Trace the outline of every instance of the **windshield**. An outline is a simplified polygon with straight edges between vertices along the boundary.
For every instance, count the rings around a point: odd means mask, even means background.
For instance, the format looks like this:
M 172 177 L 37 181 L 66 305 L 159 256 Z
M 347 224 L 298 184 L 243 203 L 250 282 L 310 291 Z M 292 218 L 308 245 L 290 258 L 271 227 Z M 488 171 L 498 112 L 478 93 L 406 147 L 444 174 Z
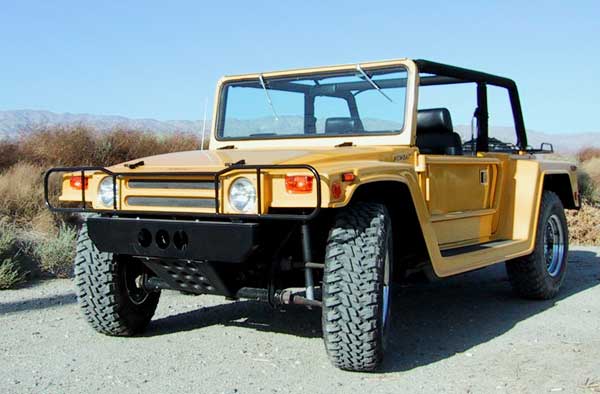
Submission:
M 261 75 L 255 80 L 249 80 L 226 83 L 222 88 L 217 129 L 217 138 L 221 140 L 234 139 L 329 137 L 356 135 L 369 135 L 398 133 L 402 131 L 405 111 L 407 72 L 405 68 L 401 67 L 373 70 L 357 66 L 356 70 L 336 73 L 323 73 L 281 78 L 268 78 Z

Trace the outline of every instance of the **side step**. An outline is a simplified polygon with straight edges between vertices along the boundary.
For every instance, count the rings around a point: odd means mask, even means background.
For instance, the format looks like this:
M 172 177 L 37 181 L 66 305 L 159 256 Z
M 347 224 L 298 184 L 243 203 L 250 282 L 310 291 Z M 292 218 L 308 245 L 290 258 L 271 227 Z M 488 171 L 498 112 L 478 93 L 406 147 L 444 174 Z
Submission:
M 508 245 L 515 242 L 514 240 L 496 240 L 478 244 L 465 246 L 441 250 L 442 257 L 450 257 L 464 254 L 483 250 L 492 248 L 496 248 Z

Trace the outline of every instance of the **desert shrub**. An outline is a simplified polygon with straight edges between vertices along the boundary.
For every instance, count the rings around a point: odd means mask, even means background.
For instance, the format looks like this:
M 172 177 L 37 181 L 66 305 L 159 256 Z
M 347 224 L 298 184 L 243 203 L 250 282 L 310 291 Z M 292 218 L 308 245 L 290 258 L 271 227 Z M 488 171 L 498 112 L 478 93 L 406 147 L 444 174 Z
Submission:
M 587 172 L 580 170 L 579 169 L 577 175 L 579 191 L 581 198 L 584 202 L 590 202 L 594 201 L 597 197 L 596 187 L 590 176 Z
M 77 231 L 75 228 L 62 224 L 55 235 L 42 238 L 33 245 L 33 250 L 34 254 L 39 260 L 40 267 L 43 271 L 56 277 L 63 278 L 71 276 L 73 268 L 73 261 L 76 251 L 76 243 Z
M 200 135 L 196 133 L 183 132 L 167 133 L 161 134 L 145 131 L 116 128 L 110 131 L 103 132 L 84 125 L 74 126 L 45 126 L 21 131 L 17 141 L 0 141 L 0 170 L 9 167 L 17 162 L 27 162 L 46 168 L 53 166 L 68 166 L 89 165 L 108 166 L 138 158 L 173 152 L 198 149 L 200 145 Z
M 19 271 L 18 263 L 15 258 L 5 258 L 0 264 L 0 290 L 10 289 L 25 280 L 25 275 Z
M 1 171 L 13 165 L 19 161 L 19 148 L 18 144 L 14 141 L 8 140 L 0 140 L 0 171 Z
M 70 214 L 68 218 L 66 214 L 56 214 L 51 212 L 47 209 L 43 209 L 42 211 L 38 212 L 26 226 L 24 226 L 27 231 L 34 233 L 41 237 L 49 236 L 53 236 L 57 233 L 60 223 L 70 220 Z
M 580 168 L 587 173 L 597 188 L 600 187 L 600 157 L 595 157 L 581 164 Z
M 155 154 L 162 151 L 156 135 L 150 133 L 139 131 L 130 131 L 121 129 L 117 129 L 112 132 L 100 135 L 97 142 L 93 160 L 99 165 L 111 165 L 130 160 Z
M 66 166 L 89 165 L 112 165 L 137 158 L 172 152 L 198 149 L 201 141 L 198 134 L 181 132 L 164 134 L 157 134 L 151 132 L 118 128 L 103 133 L 87 126 L 78 126 L 54 126 L 36 129 L 21 133 L 19 140 L 18 155 L 21 161 L 25 161 L 46 167 L 59 165 Z M 9 159 L 9 163 L 14 162 L 13 158 Z
M 27 133 L 22 133 L 19 138 L 19 149 L 22 160 L 45 167 L 61 165 L 65 166 L 88 165 L 92 165 L 91 154 L 94 150 L 95 146 L 95 129 L 81 125 L 79 126 L 54 126 L 41 128 L 27 131 Z
M 18 245 L 16 228 L 4 222 L 0 224 L 0 290 L 10 288 L 22 282 L 25 278 L 25 274 L 21 267 L 21 263 L 19 258 L 21 253 L 20 249 Z
M 46 208 L 43 199 L 43 172 L 51 166 L 111 165 L 139 158 L 165 153 L 198 149 L 201 136 L 191 133 L 170 133 L 162 134 L 118 128 L 107 132 L 101 132 L 91 127 L 79 126 L 46 126 L 22 131 L 17 140 L 0 140 L 0 219 L 0 288 L 10 287 L 23 280 L 25 276 L 35 276 L 42 274 L 67 278 L 72 272 L 72 262 L 75 254 L 76 216 L 51 214 Z M 50 197 L 53 202 L 60 192 L 61 176 L 55 175 L 50 178 Z M 6 223 L 11 226 L 4 229 Z
M 576 156 L 578 161 L 581 163 L 583 163 L 594 158 L 600 158 L 600 148 L 592 147 L 588 147 L 590 148 L 584 148 L 577 152 Z
M 151 156 L 159 154 L 198 149 L 200 142 L 197 135 L 189 133 L 158 134 L 140 131 L 135 131 L 120 129 L 116 129 L 111 132 L 99 135 L 93 157 L 93 162 L 97 165 L 111 165 L 139 158 Z
M 161 139 L 162 148 L 165 153 L 174 152 L 186 151 L 199 149 L 201 144 L 201 135 L 192 133 L 177 132 L 163 135 Z M 207 136 L 204 142 L 207 147 L 208 141 Z
M 11 219 L 12 221 L 20 223 L 26 223 L 31 221 L 41 210 L 45 209 L 43 199 L 42 175 L 43 171 L 42 167 L 27 163 L 18 163 L 10 168 L 0 175 L 0 214 Z
M 6 222 L 0 222 L 0 259 L 3 259 L 9 256 L 13 255 L 18 252 L 16 229 L 13 225 Z

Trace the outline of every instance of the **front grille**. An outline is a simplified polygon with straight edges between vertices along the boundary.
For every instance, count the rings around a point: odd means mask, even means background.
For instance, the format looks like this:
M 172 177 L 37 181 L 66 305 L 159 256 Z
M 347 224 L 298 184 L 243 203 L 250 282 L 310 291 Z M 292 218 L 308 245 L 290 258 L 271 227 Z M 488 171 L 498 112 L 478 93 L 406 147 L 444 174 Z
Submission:
M 130 179 L 128 182 L 128 189 L 193 189 L 210 190 L 214 189 L 215 185 L 214 181 L 183 180 L 174 180 Z
M 134 196 L 126 198 L 127 205 L 141 207 L 170 207 L 193 208 L 215 208 L 215 202 L 214 198 L 205 198 L 183 197 L 132 197 Z

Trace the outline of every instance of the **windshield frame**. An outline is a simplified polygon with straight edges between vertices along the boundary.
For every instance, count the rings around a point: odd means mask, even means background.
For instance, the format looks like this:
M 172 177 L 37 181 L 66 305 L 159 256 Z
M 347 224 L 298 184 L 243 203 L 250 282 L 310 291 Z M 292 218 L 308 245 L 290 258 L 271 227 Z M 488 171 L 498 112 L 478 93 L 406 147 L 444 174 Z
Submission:
M 226 89 L 230 84 L 238 82 L 255 82 L 260 80 L 261 76 L 266 80 L 281 78 L 297 77 L 301 78 L 315 74 L 339 74 L 345 72 L 356 72 L 357 64 L 292 70 L 275 72 L 250 74 L 225 77 L 220 80 L 217 88 L 211 137 L 211 144 L 217 148 L 228 145 L 237 141 L 253 145 L 252 141 L 262 142 L 270 140 L 277 140 L 279 145 L 296 145 L 301 144 L 308 140 L 323 140 L 317 145 L 328 145 L 353 141 L 367 145 L 395 144 L 402 145 L 409 145 L 413 142 L 414 116 L 418 82 L 418 74 L 414 62 L 407 59 L 399 59 L 390 61 L 363 63 L 358 64 L 365 71 L 403 69 L 406 73 L 406 80 L 404 104 L 403 124 L 402 129 L 382 132 L 362 132 L 356 133 L 327 135 L 323 134 L 291 135 L 276 135 L 233 137 L 223 137 L 219 135 L 219 129 L 223 126 L 226 98 Z M 390 141 L 392 137 L 395 141 Z

